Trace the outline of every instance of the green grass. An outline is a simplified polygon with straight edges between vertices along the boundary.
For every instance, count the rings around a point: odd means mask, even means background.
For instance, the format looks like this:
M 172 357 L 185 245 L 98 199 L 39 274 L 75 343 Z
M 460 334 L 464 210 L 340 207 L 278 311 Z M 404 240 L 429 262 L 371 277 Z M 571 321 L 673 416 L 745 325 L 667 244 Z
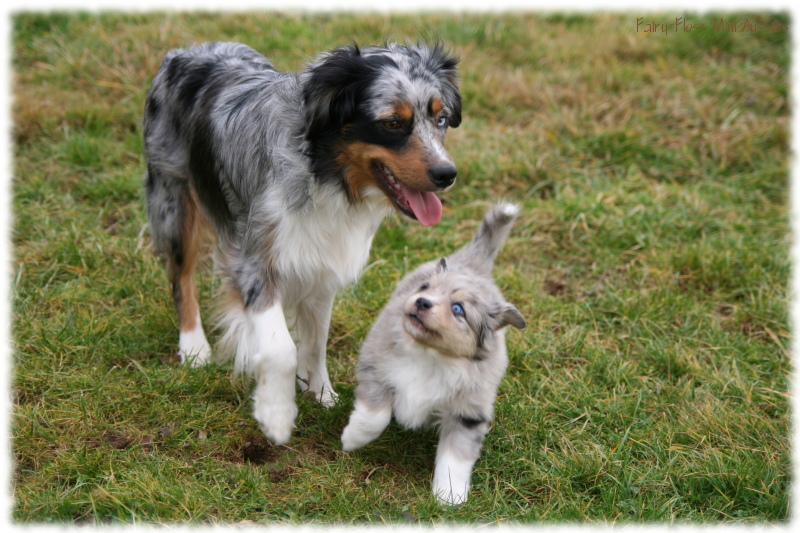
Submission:
M 783 523 L 789 519 L 790 453 L 789 408 L 788 34 L 636 34 L 634 14 L 461 14 L 391 15 L 238 13 L 234 14 L 18 13 L 13 17 L 14 127 L 12 326 L 13 368 L 13 520 L 18 523 L 334 523 L 338 524 L 545 523 Z M 459 167 L 459 184 L 444 196 L 445 216 L 430 230 L 391 216 L 376 235 L 370 265 L 359 283 L 342 291 L 335 304 L 329 346 L 330 371 L 342 402 L 327 410 L 303 398 L 294 438 L 288 447 L 270 447 L 250 416 L 250 383 L 233 380 L 224 368 L 186 369 L 176 362 L 177 326 L 165 273 L 153 252 L 143 210 L 141 116 L 147 86 L 167 49 L 207 40 L 240 40 L 267 54 L 281 69 L 299 69 L 310 56 L 341 44 L 380 42 L 388 35 L 401 40 L 441 36 L 460 56 L 465 123 L 449 134 L 448 145 Z M 494 423 L 475 471 L 469 503 L 458 508 L 439 508 L 429 494 L 436 438 L 432 431 L 409 433 L 393 424 L 379 440 L 357 453 L 343 454 L 338 440 L 352 406 L 357 349 L 397 281 L 413 266 L 454 250 L 470 239 L 484 208 L 503 197 L 522 204 L 522 215 L 497 261 L 496 281 L 529 321 L 526 330 L 509 332 L 510 368 L 501 386 Z M 724 13 L 726 19 L 790 22 L 784 14 Z M 208 305 L 214 289 L 206 259 L 200 280 L 201 299 Z M 675 14 L 649 14 L 656 21 L 674 20 Z M 689 16 L 708 25 L 715 15 Z

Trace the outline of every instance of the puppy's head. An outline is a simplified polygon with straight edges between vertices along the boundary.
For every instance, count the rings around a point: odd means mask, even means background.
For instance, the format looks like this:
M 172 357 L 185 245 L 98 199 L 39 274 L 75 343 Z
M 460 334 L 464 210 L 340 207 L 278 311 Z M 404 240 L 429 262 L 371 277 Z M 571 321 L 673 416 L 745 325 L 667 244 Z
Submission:
M 303 85 L 305 125 L 305 137 L 310 147 L 313 169 L 318 179 L 340 179 L 351 201 L 357 201 L 366 196 L 381 195 L 400 212 L 426 226 L 438 223 L 442 213 L 442 205 L 435 192 L 448 189 L 456 179 L 456 167 L 443 145 L 447 129 L 461 123 L 461 99 L 456 80 L 457 59 L 441 47 L 391 45 L 359 49 L 356 45 L 335 50 L 310 67 Z
M 444 356 L 482 360 L 489 356 L 495 348 L 495 333 L 508 325 L 521 329 L 525 327 L 525 320 L 517 309 L 501 297 L 497 289 L 483 280 L 460 273 L 448 271 L 446 261 L 442 258 L 433 276 L 422 282 L 403 304 L 403 326 L 406 333 L 417 343 L 436 350 Z

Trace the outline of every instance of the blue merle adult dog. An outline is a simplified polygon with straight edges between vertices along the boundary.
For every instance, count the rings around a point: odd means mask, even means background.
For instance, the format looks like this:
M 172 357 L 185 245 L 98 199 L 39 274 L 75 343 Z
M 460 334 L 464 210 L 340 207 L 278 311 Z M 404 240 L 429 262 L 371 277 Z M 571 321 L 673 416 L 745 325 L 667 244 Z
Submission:
M 215 263 L 225 283 L 219 320 L 222 332 L 217 356 L 234 358 L 234 371 L 250 373 L 255 379 L 254 416 L 265 435 L 279 445 L 289 440 L 297 413 L 294 382 L 326 406 L 337 400 L 326 370 L 326 344 L 333 300 L 337 290 L 356 279 L 367 260 L 371 243 L 381 220 L 393 209 L 427 226 L 440 221 L 443 206 L 435 193 L 451 187 L 457 171 L 443 144 L 448 127 L 457 127 L 461 121 L 461 99 L 456 76 L 457 60 L 439 44 L 433 46 L 388 44 L 378 47 L 345 46 L 323 55 L 299 73 L 280 73 L 269 60 L 245 45 L 234 43 L 206 43 L 193 48 L 171 50 L 163 60 L 147 96 L 144 123 L 147 209 L 154 246 L 164 258 L 179 319 L 179 351 L 182 360 L 198 366 L 207 362 L 212 352 L 202 326 L 194 277 L 204 227 L 216 235 Z M 289 331 L 296 330 L 297 346 Z

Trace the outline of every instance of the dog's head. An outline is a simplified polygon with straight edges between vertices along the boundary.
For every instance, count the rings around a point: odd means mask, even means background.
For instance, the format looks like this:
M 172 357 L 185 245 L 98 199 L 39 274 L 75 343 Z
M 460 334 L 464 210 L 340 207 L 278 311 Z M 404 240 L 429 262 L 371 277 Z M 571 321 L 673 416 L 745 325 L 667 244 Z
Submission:
M 495 333 L 508 325 L 521 329 L 525 327 L 525 320 L 517 309 L 501 297 L 499 292 L 493 285 L 489 286 L 486 281 L 461 273 L 448 271 L 446 261 L 442 259 L 432 276 L 422 282 L 412 294 L 405 300 L 403 308 L 403 327 L 416 343 L 435 349 L 444 356 L 482 360 L 490 356 L 495 347 Z
M 308 68 L 303 84 L 305 139 L 309 143 L 313 170 L 318 179 L 341 179 L 352 202 L 381 191 L 397 210 L 424 225 L 434 225 L 441 218 L 442 206 L 435 192 L 448 189 L 456 179 L 456 167 L 443 145 L 448 127 L 458 127 L 461 121 L 461 100 L 456 77 L 457 59 L 446 52 L 441 44 L 432 47 L 391 45 L 359 49 L 356 45 L 336 49 Z

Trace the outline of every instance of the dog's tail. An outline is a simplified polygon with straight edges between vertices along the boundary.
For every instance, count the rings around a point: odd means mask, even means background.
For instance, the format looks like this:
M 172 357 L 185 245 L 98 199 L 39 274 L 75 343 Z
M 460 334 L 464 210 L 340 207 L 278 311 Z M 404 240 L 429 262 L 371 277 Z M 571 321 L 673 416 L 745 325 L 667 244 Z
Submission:
M 466 263 L 478 272 L 484 275 L 489 275 L 492 270 L 494 260 L 502 246 L 519 212 L 519 205 L 503 201 L 498 203 L 486 212 L 476 235 L 470 243 L 454 254 L 453 259 Z

